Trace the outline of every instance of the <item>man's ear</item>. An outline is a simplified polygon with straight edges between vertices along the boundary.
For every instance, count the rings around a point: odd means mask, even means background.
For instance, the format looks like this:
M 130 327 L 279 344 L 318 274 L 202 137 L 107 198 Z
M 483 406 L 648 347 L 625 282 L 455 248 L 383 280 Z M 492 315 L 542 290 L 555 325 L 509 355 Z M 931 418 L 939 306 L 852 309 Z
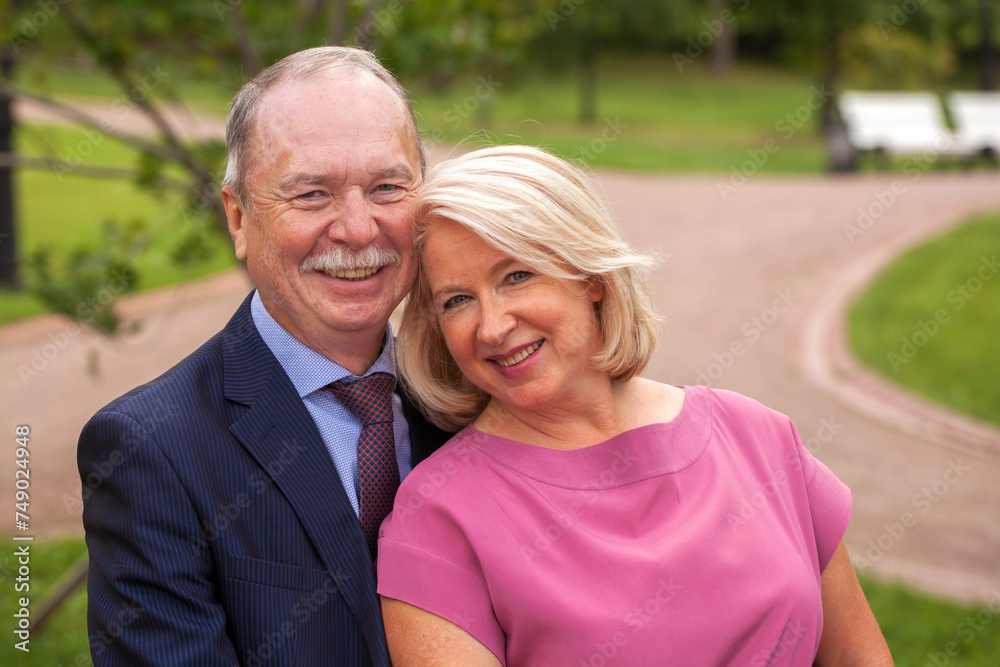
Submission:
M 245 232 L 245 225 L 247 221 L 247 215 L 239 198 L 233 191 L 231 186 L 227 185 L 221 189 L 222 200 L 226 213 L 229 232 L 234 242 L 235 256 L 240 261 L 246 261 L 247 255 Z

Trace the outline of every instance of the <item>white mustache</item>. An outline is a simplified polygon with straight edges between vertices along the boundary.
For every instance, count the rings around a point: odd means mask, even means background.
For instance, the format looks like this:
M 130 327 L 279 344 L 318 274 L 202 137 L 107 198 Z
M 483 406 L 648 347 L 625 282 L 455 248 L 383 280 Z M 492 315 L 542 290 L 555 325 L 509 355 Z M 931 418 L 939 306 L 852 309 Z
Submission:
M 397 266 L 401 263 L 401 255 L 394 250 L 371 245 L 357 251 L 344 246 L 336 246 L 323 254 L 308 257 L 300 264 L 300 273 L 315 271 L 332 272 L 392 265 Z

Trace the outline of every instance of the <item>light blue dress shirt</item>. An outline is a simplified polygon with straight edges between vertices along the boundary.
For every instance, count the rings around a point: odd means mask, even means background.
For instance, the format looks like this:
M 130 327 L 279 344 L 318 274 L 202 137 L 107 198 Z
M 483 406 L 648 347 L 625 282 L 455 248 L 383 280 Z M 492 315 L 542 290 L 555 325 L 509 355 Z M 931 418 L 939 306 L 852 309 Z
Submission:
M 342 367 L 293 337 L 269 314 L 255 291 L 251 306 L 252 317 L 257 330 L 292 382 L 319 430 L 320 435 L 334 463 L 356 514 L 360 515 L 357 445 L 361 430 L 361 422 L 330 393 L 320 389 L 343 378 L 358 378 Z M 393 421 L 397 461 L 402 481 L 412 468 L 408 425 L 403 414 L 402 403 L 397 391 L 393 396 Z M 386 344 L 377 360 L 365 373 L 385 372 L 395 376 L 394 345 Z M 387 341 L 393 341 L 391 327 L 387 324 L 385 336 Z

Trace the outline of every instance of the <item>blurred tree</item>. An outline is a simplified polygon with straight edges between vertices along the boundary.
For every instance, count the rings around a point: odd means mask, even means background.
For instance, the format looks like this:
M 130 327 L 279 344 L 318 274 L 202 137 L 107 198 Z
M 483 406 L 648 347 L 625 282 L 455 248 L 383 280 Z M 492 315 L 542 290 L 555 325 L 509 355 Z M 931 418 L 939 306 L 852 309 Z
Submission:
M 14 196 L 13 178 L 14 168 L 13 160 L 4 160 L 6 156 L 13 156 L 13 145 L 12 140 L 14 133 L 13 96 L 7 91 L 7 83 L 13 80 L 17 58 L 17 48 L 9 41 L 0 48 L 0 119 L 0 159 L 5 161 L 0 162 L 0 288 L 18 290 L 21 286 L 20 282 L 16 238 L 16 210 Z M 13 3 L 5 14 L 12 14 L 17 5 Z
M 579 81 L 579 121 L 587 123 L 597 120 L 598 60 L 603 53 L 623 50 L 636 51 L 666 46 L 673 39 L 697 33 L 697 19 L 711 10 L 704 0 L 684 0 L 668 3 L 657 0 L 622 0 L 612 3 L 596 3 L 583 0 L 545 0 L 538 3 L 548 29 L 539 31 L 532 44 L 532 51 L 548 66 L 558 68 L 573 67 L 577 70 Z
M 994 1 L 988 0 L 980 0 L 981 44 L 980 77 L 981 89 L 988 91 L 995 90 L 996 52 L 994 45 L 994 35 L 996 29 Z
M 86 128 L 85 135 L 98 143 L 108 137 L 124 142 L 137 152 L 133 169 L 94 167 L 78 161 L 71 163 L 52 157 L 31 160 L 15 156 L 1 145 L 6 162 L 20 166 L 43 166 L 62 175 L 96 175 L 128 179 L 155 194 L 177 190 L 185 203 L 175 212 L 183 231 L 174 250 L 166 253 L 180 266 L 190 266 L 206 259 L 206 235 L 229 234 L 218 188 L 225 151 L 220 139 L 197 141 L 183 135 L 171 120 L 167 108 L 187 112 L 178 89 L 177 63 L 183 63 L 189 74 L 230 78 L 234 91 L 239 83 L 229 72 L 252 76 L 262 65 L 283 55 L 290 12 L 287 8 L 240 0 L 178 0 L 168 3 L 153 3 L 143 0 L 94 0 L 83 5 L 61 2 L 34 6 L 15 13 L 6 46 L 18 53 L 27 72 L 19 79 L 30 83 L 20 86 L 6 79 L 0 96 L 26 97 Z M 51 309 L 82 319 L 67 304 L 84 304 L 80 289 L 91 289 L 97 281 L 128 273 L 128 290 L 140 281 L 132 256 L 144 251 L 151 235 L 141 229 L 149 221 L 132 219 L 127 223 L 106 220 L 100 246 L 69 248 L 57 253 L 51 248 L 37 248 L 28 264 L 31 290 Z M 89 61 L 119 87 L 121 94 L 109 104 L 114 116 L 143 115 L 154 128 L 151 136 L 139 136 L 46 92 L 45 74 L 55 63 Z M 85 323 L 109 334 L 119 329 L 112 302 L 102 303 L 101 315 L 85 319 Z M 2 138 L 3 114 L 0 107 L 0 142 Z M 314 29 L 303 37 L 313 39 Z M 108 292 L 113 296 L 127 290 Z

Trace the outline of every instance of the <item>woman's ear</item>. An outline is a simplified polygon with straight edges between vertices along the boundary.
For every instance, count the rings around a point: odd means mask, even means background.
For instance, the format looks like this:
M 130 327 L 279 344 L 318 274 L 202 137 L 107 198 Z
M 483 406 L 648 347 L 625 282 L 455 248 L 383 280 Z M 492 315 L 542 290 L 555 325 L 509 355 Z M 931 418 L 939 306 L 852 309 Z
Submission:
M 588 285 L 588 296 L 594 304 L 598 303 L 603 299 L 604 293 L 604 282 L 598 277 L 592 276 L 587 279 Z

